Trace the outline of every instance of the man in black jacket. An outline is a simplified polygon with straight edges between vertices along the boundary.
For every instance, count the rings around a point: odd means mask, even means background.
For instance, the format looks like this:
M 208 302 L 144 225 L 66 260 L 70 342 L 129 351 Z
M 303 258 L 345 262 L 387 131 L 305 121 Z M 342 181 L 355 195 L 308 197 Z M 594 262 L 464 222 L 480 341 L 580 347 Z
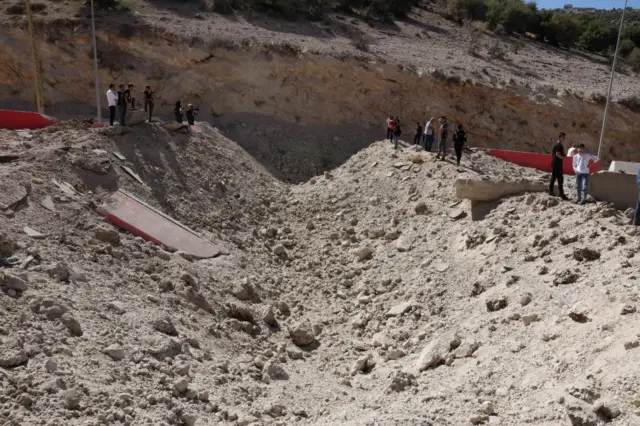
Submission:
M 554 194 L 554 184 L 557 179 L 560 199 L 569 200 L 564 193 L 563 186 L 564 175 L 563 174 L 563 161 L 565 157 L 565 153 L 563 143 L 566 137 L 565 133 L 560 133 L 557 140 L 552 149 L 551 176 L 549 188 L 549 194 L 553 196 Z

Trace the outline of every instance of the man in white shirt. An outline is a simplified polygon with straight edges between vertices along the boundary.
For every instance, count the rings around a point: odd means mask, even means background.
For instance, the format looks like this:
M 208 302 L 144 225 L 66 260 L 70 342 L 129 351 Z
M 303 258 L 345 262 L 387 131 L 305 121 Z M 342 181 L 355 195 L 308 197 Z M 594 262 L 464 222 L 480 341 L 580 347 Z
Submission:
M 425 149 L 427 152 L 431 152 L 434 140 L 434 129 L 433 122 L 435 119 L 433 116 L 430 120 L 425 123 L 424 132 L 425 145 Z
M 597 157 L 585 152 L 585 144 L 581 144 L 576 147 L 576 151 L 573 157 L 573 168 L 576 175 L 577 183 L 578 204 L 585 204 L 588 195 L 589 169 L 590 164 L 598 160 Z
M 110 126 L 113 126 L 116 112 L 116 107 L 118 103 L 118 93 L 114 90 L 115 86 L 112 82 L 109 86 L 109 89 L 106 94 L 108 103 L 110 119 Z
M 568 149 L 567 153 L 567 157 L 573 157 L 575 154 L 577 148 L 577 144 L 575 143 Z

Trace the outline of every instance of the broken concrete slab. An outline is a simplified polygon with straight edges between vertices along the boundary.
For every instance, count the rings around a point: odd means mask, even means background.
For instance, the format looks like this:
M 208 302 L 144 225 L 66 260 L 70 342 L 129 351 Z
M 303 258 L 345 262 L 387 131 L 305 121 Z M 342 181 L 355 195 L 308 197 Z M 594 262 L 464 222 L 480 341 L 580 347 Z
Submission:
M 142 184 L 144 184 L 144 183 L 140 177 L 130 168 L 126 166 L 123 165 L 122 168 L 126 173 L 137 181 Z
M 58 187 L 61 191 L 65 193 L 65 194 L 73 197 L 73 196 L 77 195 L 77 193 L 72 185 L 64 181 L 60 182 L 55 179 L 52 179 L 52 183 Z
M 50 196 L 46 196 L 40 203 L 44 208 L 53 212 L 56 212 L 55 205 L 51 197 Z
M 602 171 L 591 175 L 589 182 L 589 193 L 595 200 L 611 203 L 618 209 L 623 210 L 630 208 L 635 209 L 638 201 L 638 186 L 636 180 L 636 175 L 626 174 L 626 173 Z
M 228 253 L 202 238 L 194 231 L 172 218 L 145 203 L 141 200 L 130 194 L 120 190 L 111 195 L 105 204 L 98 209 L 99 213 L 105 216 L 114 224 L 147 240 L 166 247 L 172 251 L 183 252 L 194 258 L 211 258 Z
M 455 209 L 449 212 L 449 218 L 455 221 L 463 218 L 467 216 L 467 213 L 461 208 L 457 208 L 459 209 Z
M 30 237 L 36 239 L 41 239 L 45 238 L 45 235 L 27 226 L 26 225 L 23 229 L 24 232 Z
M 456 188 L 456 196 L 461 199 L 467 199 L 478 202 L 485 202 L 497 200 L 505 196 L 516 195 L 531 192 L 543 192 L 548 191 L 548 185 L 546 182 L 525 180 L 513 181 L 480 180 L 470 179 L 458 179 L 455 184 Z
M 12 208 L 27 197 L 28 193 L 27 189 L 22 185 L 16 182 L 6 178 L 0 178 L 0 210 L 6 210 Z

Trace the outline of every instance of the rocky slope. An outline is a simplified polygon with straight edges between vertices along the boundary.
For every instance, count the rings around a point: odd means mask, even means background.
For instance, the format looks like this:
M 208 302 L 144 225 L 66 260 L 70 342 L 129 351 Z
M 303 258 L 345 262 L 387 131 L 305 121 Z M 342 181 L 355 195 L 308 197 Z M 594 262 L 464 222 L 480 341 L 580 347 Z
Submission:
M 590 151 L 597 151 L 609 66 L 604 59 L 579 52 L 556 50 L 525 39 L 502 38 L 450 23 L 432 10 L 423 10 L 391 26 L 336 14 L 323 22 L 286 22 L 258 15 L 223 16 L 199 12 L 194 4 L 132 2 L 130 13 L 103 12 L 98 17 L 100 80 L 106 89 L 107 82 L 134 83 L 138 92 L 148 83 L 157 91 L 156 114 L 169 119 L 176 99 L 201 105 L 201 119 L 212 122 L 228 137 L 240 144 L 278 178 L 296 183 L 333 168 L 384 134 L 384 119 L 391 114 L 402 117 L 406 139 L 412 134 L 416 122 L 442 114 L 467 126 L 472 144 L 477 146 L 547 152 L 559 130 L 568 133 L 570 142 L 584 142 Z M 74 5 L 45 2 L 47 14 L 37 14 L 36 23 L 48 114 L 62 118 L 95 116 L 93 78 L 89 20 Z M 22 17 L 4 16 L 0 39 L 0 108 L 31 109 L 34 96 L 31 57 Z M 617 104 L 612 109 L 603 155 L 607 159 L 639 160 L 634 136 L 638 131 L 637 114 Z M 637 77 L 623 67 L 614 87 L 616 97 L 638 95 Z M 495 58 L 496 44 L 504 54 Z
M 1 252 L 21 263 L 1 269 L 0 315 L 2 320 L 0 415 L 5 424 L 326 425 L 462 425 L 467 424 L 532 425 L 633 425 L 638 423 L 638 361 L 637 266 L 638 236 L 625 215 L 597 202 L 578 207 L 538 193 L 512 197 L 494 205 L 483 220 L 472 220 L 468 204 L 455 199 L 455 178 L 545 178 L 542 174 L 512 166 L 478 152 L 465 155 L 461 168 L 406 145 L 395 153 L 388 142 L 378 142 L 352 156 L 341 167 L 297 185 L 280 184 L 239 147 L 205 124 L 202 134 L 171 135 L 156 125 L 144 125 L 127 133 L 91 130 L 76 122 L 42 131 L 0 133 L 2 151 L 21 155 L 18 161 L 1 165 L 3 194 L 17 194 L 15 202 L 3 197 Z M 230 254 L 200 261 L 166 251 L 107 224 L 94 211 L 107 191 L 122 187 L 142 197 L 224 247 Z M 140 185 L 122 173 L 112 151 L 118 148 L 145 183 Z M 69 182 L 76 190 L 67 195 L 50 180 Z M 55 206 L 55 213 L 40 205 L 48 195 Z M 26 236 L 24 225 L 44 235 Z

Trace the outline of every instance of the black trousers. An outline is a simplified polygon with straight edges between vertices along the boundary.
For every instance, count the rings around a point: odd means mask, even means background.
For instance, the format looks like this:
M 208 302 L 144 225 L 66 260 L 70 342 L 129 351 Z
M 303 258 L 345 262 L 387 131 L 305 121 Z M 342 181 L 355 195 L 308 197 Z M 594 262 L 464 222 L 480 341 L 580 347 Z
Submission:
M 151 122 L 152 118 L 153 111 L 154 107 L 154 102 L 152 101 L 145 101 L 144 106 L 144 110 L 149 112 L 149 122 Z
M 109 106 L 110 122 L 110 126 L 113 126 L 114 124 L 115 117 L 116 113 L 116 106 Z
M 454 149 L 456 157 L 457 163 L 459 165 L 461 160 L 463 148 L 463 144 L 454 143 Z
M 414 138 L 414 143 L 415 145 L 419 145 L 421 141 L 422 137 L 422 133 L 418 133 L 420 134 L 416 134 Z
M 387 128 L 387 139 L 391 140 L 393 136 L 393 130 L 389 128 Z
M 125 126 L 125 120 L 127 109 L 126 104 L 124 104 L 120 106 L 120 124 L 123 126 Z
M 552 168 L 552 170 L 549 188 L 549 192 L 552 196 L 554 193 L 554 185 L 557 179 L 559 193 L 560 196 L 564 196 L 563 184 L 564 178 L 563 174 L 563 170 L 558 168 Z

